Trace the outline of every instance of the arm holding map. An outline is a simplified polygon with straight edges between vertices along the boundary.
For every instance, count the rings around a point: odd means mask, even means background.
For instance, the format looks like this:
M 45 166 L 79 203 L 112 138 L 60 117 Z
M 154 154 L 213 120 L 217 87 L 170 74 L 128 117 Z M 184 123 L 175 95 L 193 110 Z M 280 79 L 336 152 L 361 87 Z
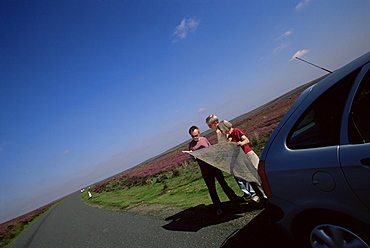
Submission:
M 260 178 L 256 169 L 243 151 L 236 143 L 232 142 L 225 142 L 207 147 L 199 150 L 193 151 L 184 151 L 182 152 L 187 153 L 213 166 L 234 176 L 240 177 L 250 182 L 254 182 L 261 183 Z

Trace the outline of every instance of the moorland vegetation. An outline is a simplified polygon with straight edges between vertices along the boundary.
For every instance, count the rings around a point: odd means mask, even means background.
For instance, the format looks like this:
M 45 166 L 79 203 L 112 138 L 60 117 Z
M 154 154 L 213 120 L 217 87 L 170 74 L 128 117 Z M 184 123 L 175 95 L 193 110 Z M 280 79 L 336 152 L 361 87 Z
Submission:
M 121 211 L 126 211 L 141 205 L 159 204 L 176 207 L 180 209 L 194 208 L 196 206 L 205 206 L 212 204 L 197 164 L 191 159 L 190 155 L 181 152 L 187 149 L 188 140 L 169 150 L 152 158 L 129 170 L 98 183 L 88 190 L 94 195 L 90 199 L 86 191 L 80 194 L 83 201 L 90 205 Z M 322 79 L 322 77 L 295 89 L 245 114 L 239 116 L 231 120 L 233 126 L 242 129 L 250 140 L 250 146 L 259 156 L 266 142 L 286 112 L 304 90 Z M 39 217 L 58 202 L 53 202 L 43 207 L 21 216 L 0 224 L 0 247 L 8 247 Z M 216 135 L 214 131 L 208 130 L 202 133 L 212 144 L 216 143 Z M 237 193 L 239 189 L 231 175 L 225 174 L 226 181 Z M 227 201 L 227 196 L 221 193 L 220 197 L 221 201 Z M 221 192 L 218 184 L 217 192 Z
M 90 189 L 93 197 L 89 198 L 87 194 L 82 193 L 81 198 L 88 204 L 119 211 L 124 211 L 129 210 L 143 204 L 164 204 L 174 206 L 183 209 L 191 208 L 201 203 L 207 205 L 211 205 L 211 200 L 197 164 L 192 160 L 191 156 L 181 151 L 187 150 L 188 140 L 174 148 L 130 170 L 101 182 Z M 271 134 L 287 111 L 299 96 L 302 91 L 319 80 L 319 79 L 295 89 L 274 100 L 269 102 L 258 108 L 252 111 L 232 120 L 233 126 L 242 129 L 250 140 L 250 147 L 260 156 L 264 146 Z M 232 176 L 225 173 L 226 180 L 236 193 L 240 191 Z M 217 143 L 215 131 L 209 131 L 202 133 L 212 144 Z M 227 201 L 227 198 L 220 188 L 217 188 L 221 201 Z

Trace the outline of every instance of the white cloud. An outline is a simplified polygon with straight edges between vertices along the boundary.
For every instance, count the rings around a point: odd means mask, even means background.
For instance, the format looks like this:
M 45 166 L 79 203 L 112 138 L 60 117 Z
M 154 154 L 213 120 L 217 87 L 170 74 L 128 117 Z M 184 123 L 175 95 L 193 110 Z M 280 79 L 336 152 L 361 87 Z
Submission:
M 296 10 L 300 10 L 307 4 L 312 0 L 303 0 L 299 2 L 299 3 L 295 8 Z
M 277 47 L 273 50 L 273 54 L 274 54 L 279 51 L 282 50 L 288 46 L 289 46 L 289 43 L 288 42 L 284 42 L 282 43 Z M 293 32 L 292 28 L 291 30 L 289 30 L 284 33 L 278 38 L 274 41 L 277 41 L 286 37 L 292 34 Z
M 302 49 L 304 50 L 300 50 L 295 53 L 289 61 L 293 61 L 296 57 L 301 57 L 308 53 L 309 52 L 311 51 L 308 49 Z
M 199 113 L 207 110 L 208 108 L 209 107 L 205 108 L 200 108 L 198 111 Z
M 288 43 L 282 43 L 282 44 L 274 49 L 273 54 L 274 54 L 279 51 L 284 49 L 285 48 L 290 44 Z
M 62 155 L 62 156 L 67 155 L 71 152 L 68 150 L 67 150 L 63 152 Z
M 194 32 L 197 28 L 199 25 L 200 21 L 199 21 L 194 18 L 183 18 L 183 19 L 179 25 L 178 26 L 177 25 L 173 34 L 176 38 L 176 39 L 172 41 L 175 42 L 183 39 L 187 37 L 189 31 L 190 32 Z
M 289 30 L 287 31 L 278 38 L 277 40 L 279 40 L 292 34 L 293 32 L 293 30 Z

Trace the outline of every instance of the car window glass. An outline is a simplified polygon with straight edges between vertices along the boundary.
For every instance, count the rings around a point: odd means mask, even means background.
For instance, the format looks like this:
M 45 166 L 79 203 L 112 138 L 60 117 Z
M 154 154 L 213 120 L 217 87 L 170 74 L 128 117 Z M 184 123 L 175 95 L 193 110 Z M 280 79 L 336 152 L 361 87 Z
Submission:
M 360 84 L 359 88 L 355 96 L 354 101 L 352 105 L 350 114 L 349 123 L 348 135 L 350 143 L 366 143 L 370 142 L 370 116 L 369 112 L 370 102 L 370 69 L 365 75 L 362 80 Z
M 338 82 L 321 95 L 317 99 L 304 113 L 293 127 L 288 137 L 287 142 L 288 147 L 292 149 L 299 149 L 338 145 L 340 140 L 340 131 L 341 119 L 345 103 L 356 76 L 360 70 L 357 70 L 350 74 Z

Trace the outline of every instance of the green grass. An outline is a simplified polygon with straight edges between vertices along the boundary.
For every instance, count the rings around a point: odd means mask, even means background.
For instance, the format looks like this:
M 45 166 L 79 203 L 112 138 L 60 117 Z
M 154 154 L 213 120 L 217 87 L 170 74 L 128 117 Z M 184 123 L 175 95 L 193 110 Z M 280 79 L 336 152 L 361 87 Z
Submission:
M 121 188 L 117 183 L 117 189 L 110 187 L 108 192 L 104 191 L 101 193 L 93 193 L 93 196 L 90 200 L 86 191 L 80 194 L 83 201 L 89 204 L 114 210 L 123 211 L 130 209 L 141 204 L 162 204 L 174 206 L 184 209 L 194 207 L 201 204 L 208 205 L 212 204 L 209 193 L 196 162 L 191 162 L 186 165 L 188 166 L 179 168 L 177 173 L 166 172 L 166 173 L 173 176 L 160 182 L 152 179 L 152 183 L 137 186 Z M 242 195 L 242 194 L 233 176 L 232 176 L 224 172 L 225 179 L 229 185 L 237 194 Z M 221 201 L 228 201 L 227 197 L 218 183 L 216 183 L 217 187 L 216 188 Z
M 200 205 L 211 205 L 212 203 L 205 183 L 201 175 L 199 167 L 195 161 L 185 160 L 182 166 L 176 168 L 171 171 L 163 173 L 154 177 L 147 176 L 142 178 L 132 177 L 118 177 L 114 180 L 107 181 L 91 191 L 97 191 L 90 200 L 86 192 L 81 193 L 81 197 L 86 203 L 110 209 L 125 211 L 138 205 L 143 204 L 163 204 L 175 206 L 183 209 L 190 208 Z M 240 128 L 250 136 L 250 147 L 260 156 L 271 133 L 286 112 L 296 99 L 291 96 L 298 96 L 308 85 L 294 90 L 247 114 L 237 119 L 236 127 Z M 243 195 L 234 179 L 231 175 L 224 173 L 225 178 L 229 185 L 238 195 Z M 228 201 L 228 199 L 218 183 L 216 183 L 217 192 L 222 202 Z M 214 139 L 215 134 L 210 131 L 209 135 L 213 135 Z M 140 167 L 144 168 L 146 164 L 142 164 Z M 271 115 L 271 119 L 266 117 Z M 171 155 L 166 153 L 167 157 Z M 135 186 L 126 186 L 128 185 L 137 185 Z

